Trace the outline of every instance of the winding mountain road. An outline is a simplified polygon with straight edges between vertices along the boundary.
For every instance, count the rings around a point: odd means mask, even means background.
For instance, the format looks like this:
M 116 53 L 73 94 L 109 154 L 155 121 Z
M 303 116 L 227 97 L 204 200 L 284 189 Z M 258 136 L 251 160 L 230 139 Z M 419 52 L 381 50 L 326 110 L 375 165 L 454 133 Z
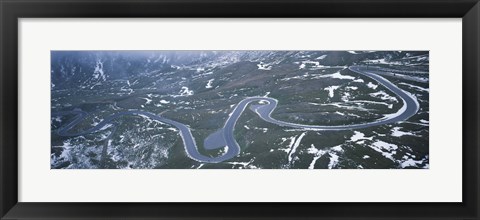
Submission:
M 138 110 L 121 112 L 111 115 L 93 127 L 81 132 L 71 133 L 69 131 L 88 116 L 87 112 L 77 110 L 52 113 L 52 117 L 72 114 L 76 115 L 72 121 L 57 129 L 57 134 L 61 136 L 78 136 L 93 133 L 105 129 L 108 125 L 112 124 L 114 119 L 125 116 L 144 116 L 154 120 L 174 126 L 178 129 L 182 138 L 187 155 L 192 159 L 200 162 L 209 163 L 218 163 L 236 157 L 240 152 L 240 147 L 234 137 L 234 129 L 237 121 L 248 105 L 253 102 L 265 102 L 268 104 L 259 104 L 251 105 L 250 109 L 258 114 L 260 118 L 266 121 L 280 126 L 298 129 L 319 130 L 351 130 L 387 124 L 406 120 L 415 114 L 419 109 L 419 104 L 416 98 L 412 95 L 399 88 L 388 80 L 376 74 L 369 72 L 365 67 L 359 66 L 352 66 L 348 68 L 354 72 L 368 77 L 376 81 L 397 95 L 403 101 L 403 106 L 396 112 L 376 121 L 359 124 L 330 126 L 314 125 L 307 125 L 281 121 L 271 117 L 271 114 L 275 109 L 278 103 L 276 99 L 268 97 L 248 97 L 238 103 L 226 121 L 223 127 L 209 136 L 204 141 L 204 147 L 207 149 L 216 149 L 225 147 L 225 153 L 217 157 L 210 157 L 203 155 L 198 151 L 198 147 L 189 127 L 181 123 L 152 113 Z

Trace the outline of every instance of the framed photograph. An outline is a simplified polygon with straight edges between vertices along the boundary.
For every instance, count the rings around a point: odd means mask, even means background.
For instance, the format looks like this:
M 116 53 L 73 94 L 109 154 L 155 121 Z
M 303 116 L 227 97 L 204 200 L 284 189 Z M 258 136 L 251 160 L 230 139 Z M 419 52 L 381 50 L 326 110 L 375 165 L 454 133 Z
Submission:
M 353 1 L 342 0 L 284 1 L 197 1 L 177 0 L 117 1 L 59 0 L 17 1 L 3 0 L 0 5 L 1 21 L 1 47 L 0 146 L 1 164 L 0 219 L 196 219 L 371 219 L 479 219 L 478 108 L 479 84 L 479 21 L 480 6 L 477 0 Z

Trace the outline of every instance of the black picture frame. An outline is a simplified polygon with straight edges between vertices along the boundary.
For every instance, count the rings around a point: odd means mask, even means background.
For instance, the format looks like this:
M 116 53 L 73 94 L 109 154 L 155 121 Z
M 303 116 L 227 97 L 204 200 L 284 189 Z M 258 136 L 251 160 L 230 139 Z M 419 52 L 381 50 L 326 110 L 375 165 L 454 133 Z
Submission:
M 479 219 L 479 152 L 478 148 L 479 120 L 479 98 L 480 6 L 477 0 L 277 0 L 141 0 L 120 0 L 116 1 L 102 0 L 0 0 L 1 30 L 0 49 L 1 53 L 0 96 L 0 213 L 1 219 L 148 219 L 184 219 L 188 218 L 211 219 L 398 219 Z M 462 134 L 463 144 L 463 176 L 463 202 L 459 203 L 30 203 L 18 202 L 18 87 L 18 18 L 45 18 L 47 17 L 90 18 L 174 17 L 209 17 L 216 18 L 237 17 L 286 18 L 301 17 L 305 18 L 316 17 L 358 17 L 383 18 L 399 17 L 414 18 L 444 18 L 449 17 L 462 18 L 462 43 L 463 55 L 462 70 L 463 130 Z

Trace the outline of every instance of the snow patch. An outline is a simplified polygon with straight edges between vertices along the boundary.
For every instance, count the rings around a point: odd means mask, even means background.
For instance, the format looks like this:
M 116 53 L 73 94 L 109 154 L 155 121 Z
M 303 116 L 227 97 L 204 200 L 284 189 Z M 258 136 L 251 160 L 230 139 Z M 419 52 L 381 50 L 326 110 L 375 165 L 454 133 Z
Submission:
M 150 104 L 152 101 L 152 99 L 145 98 L 141 98 L 147 101 L 146 102 L 145 104 Z
M 374 138 L 372 137 L 365 137 L 364 133 L 358 131 L 354 131 L 354 135 L 352 135 L 352 138 L 351 136 L 350 141 L 357 142 L 355 141 L 362 140 L 371 140 Z
M 352 86 L 349 86 L 345 87 L 346 89 L 353 90 L 357 90 L 358 88 L 359 87 Z
M 415 167 L 419 167 L 417 166 L 423 163 L 423 160 L 415 160 L 411 158 L 410 158 L 406 160 L 401 163 L 401 167 L 403 168 L 412 166 Z
M 383 100 L 388 100 L 396 102 L 398 102 L 398 99 L 395 97 L 391 96 L 385 92 L 383 91 L 377 91 L 379 92 L 371 93 L 370 92 L 370 96 L 382 99 Z
M 311 147 L 307 149 L 307 152 L 310 154 L 314 154 L 314 157 L 308 168 L 309 169 L 314 169 L 314 166 L 317 160 L 326 153 L 328 152 L 326 151 L 317 149 L 314 145 L 315 144 L 311 144 Z
M 418 136 L 410 132 L 406 132 L 400 131 L 400 127 L 394 127 L 392 130 L 392 131 L 391 135 L 395 137 L 400 137 L 405 135 L 416 136 Z
M 212 84 L 214 80 L 215 79 L 211 79 L 206 83 L 208 84 L 204 87 L 207 88 L 212 88 Z
M 295 137 L 294 136 L 292 140 L 291 138 L 291 145 L 290 143 L 291 148 L 290 152 L 288 156 L 288 162 L 291 162 L 293 158 L 293 154 L 297 151 L 296 150 L 300 144 L 301 142 L 301 141 L 306 134 L 306 132 L 302 133 L 295 141 Z
M 331 148 L 333 151 L 340 152 L 344 152 L 343 148 L 342 150 L 342 145 L 338 145 L 336 146 L 335 146 Z
M 166 104 L 170 103 L 170 101 L 162 100 L 158 101 L 162 104 Z
M 371 88 L 375 90 L 378 86 L 379 85 L 376 85 L 371 82 L 370 81 L 367 85 L 367 87 Z
M 355 77 L 348 75 L 343 75 L 339 72 L 336 72 L 332 74 L 321 75 L 314 78 L 325 78 L 329 77 L 332 78 L 341 79 L 354 80 L 355 78 Z
M 385 157 L 393 161 L 395 161 L 395 159 L 393 157 L 394 154 L 396 154 L 396 151 L 394 150 L 398 149 L 398 146 L 394 144 L 391 144 L 383 141 L 377 140 L 379 141 L 374 142 L 370 147 L 374 150 L 380 153 Z
M 339 156 L 335 154 L 331 153 L 329 153 L 330 157 L 330 160 L 328 165 L 328 169 L 332 169 L 333 168 L 338 164 L 339 160 Z
M 329 92 L 329 97 L 332 98 L 334 97 L 334 90 L 338 89 L 340 87 L 338 86 L 330 86 L 324 89 L 324 90 Z
M 93 76 L 95 79 L 99 79 L 99 77 L 102 81 L 106 81 L 106 77 L 103 70 L 103 62 L 102 62 L 99 60 L 97 60 Z
M 364 83 L 364 80 L 362 79 L 357 79 L 352 82 L 355 82 Z
M 189 90 L 189 88 L 184 86 L 183 86 L 180 91 L 180 93 L 179 91 L 180 96 L 190 96 L 194 94 L 193 90 Z
M 266 64 L 262 62 L 259 62 L 261 63 L 257 64 L 258 69 L 261 70 L 271 70 L 272 68 L 273 67 L 268 65 L 270 64 Z

